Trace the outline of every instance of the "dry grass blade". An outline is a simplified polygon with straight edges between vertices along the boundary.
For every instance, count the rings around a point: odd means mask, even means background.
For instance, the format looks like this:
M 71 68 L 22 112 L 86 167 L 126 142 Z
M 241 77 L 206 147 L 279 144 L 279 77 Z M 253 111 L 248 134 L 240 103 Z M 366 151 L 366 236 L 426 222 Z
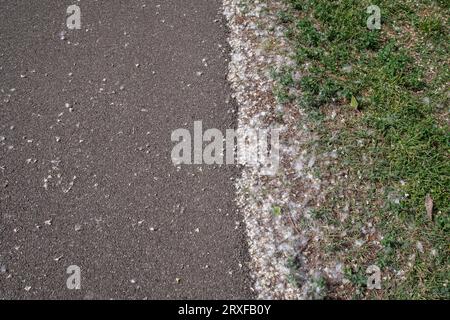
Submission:
M 433 219 L 432 210 L 433 212 L 433 200 L 429 194 L 427 194 L 425 201 L 425 205 L 428 218 L 431 220 Z

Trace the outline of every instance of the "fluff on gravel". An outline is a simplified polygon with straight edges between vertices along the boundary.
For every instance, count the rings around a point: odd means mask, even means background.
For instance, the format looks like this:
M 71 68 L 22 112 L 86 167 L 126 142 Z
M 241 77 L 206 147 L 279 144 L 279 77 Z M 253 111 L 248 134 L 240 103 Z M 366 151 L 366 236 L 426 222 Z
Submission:
M 247 231 L 249 251 L 251 257 L 250 266 L 254 283 L 254 289 L 260 299 L 315 299 L 323 297 L 321 281 L 323 272 L 312 263 L 311 258 L 301 254 L 310 241 L 317 241 L 321 232 L 305 232 L 296 225 L 296 221 L 307 218 L 311 200 L 317 198 L 320 188 L 320 182 L 307 169 L 314 165 L 315 156 L 303 146 L 315 139 L 306 126 L 298 127 L 303 115 L 298 107 L 288 104 L 279 104 L 273 94 L 275 82 L 270 75 L 271 68 L 282 68 L 294 64 L 288 57 L 292 55 L 288 43 L 284 38 L 284 31 L 277 23 L 276 13 L 283 7 L 282 1 L 223 0 L 223 9 L 230 29 L 229 41 L 231 48 L 231 59 L 228 78 L 239 107 L 238 116 L 238 131 L 245 132 L 250 129 L 259 129 L 277 126 L 280 130 L 280 166 L 275 176 L 263 176 L 255 167 L 244 167 L 241 178 L 237 182 L 237 202 L 243 213 Z M 282 121 L 278 118 L 281 113 Z

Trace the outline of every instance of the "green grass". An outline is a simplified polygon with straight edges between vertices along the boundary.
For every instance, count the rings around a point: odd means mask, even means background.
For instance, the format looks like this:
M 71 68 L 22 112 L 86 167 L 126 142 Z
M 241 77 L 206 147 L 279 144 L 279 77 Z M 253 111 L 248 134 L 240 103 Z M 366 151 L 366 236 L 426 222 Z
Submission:
M 339 245 L 332 247 L 342 255 L 348 264 L 359 254 L 361 266 L 376 263 L 386 273 L 392 275 L 384 284 L 381 298 L 450 298 L 448 283 L 450 276 L 449 241 L 450 230 L 449 179 L 450 175 L 448 118 L 449 80 L 449 1 L 416 1 L 296 0 L 286 0 L 290 9 L 278 13 L 279 23 L 286 26 L 286 34 L 295 48 L 296 68 L 274 73 L 278 83 L 275 93 L 281 102 L 295 102 L 309 114 L 309 121 L 320 137 L 319 151 L 323 153 L 338 149 L 339 160 L 322 169 L 331 173 L 348 172 L 348 180 L 334 187 L 328 203 L 312 216 L 336 224 L 333 214 L 346 202 L 352 202 L 352 217 L 358 224 L 341 223 L 338 227 L 349 232 L 349 241 L 358 236 L 360 226 L 372 221 L 383 238 L 381 249 L 371 252 L 344 251 Z M 366 8 L 373 3 L 381 8 L 382 30 L 369 30 L 366 25 L 367 17 Z M 432 197 L 434 206 L 432 222 L 427 217 L 424 204 L 427 193 Z M 356 280 L 353 289 L 362 284 L 360 270 L 350 277 Z M 406 270 L 405 279 L 399 281 L 394 275 L 397 270 Z M 289 91 L 293 87 L 301 89 L 301 96 L 290 96 Z M 293 80 L 292 73 L 298 69 L 304 76 L 298 81 Z M 423 245 L 424 253 L 417 252 L 418 241 Z M 332 119 L 329 115 L 331 111 L 337 112 L 338 116 Z M 398 201 L 390 201 L 394 193 Z

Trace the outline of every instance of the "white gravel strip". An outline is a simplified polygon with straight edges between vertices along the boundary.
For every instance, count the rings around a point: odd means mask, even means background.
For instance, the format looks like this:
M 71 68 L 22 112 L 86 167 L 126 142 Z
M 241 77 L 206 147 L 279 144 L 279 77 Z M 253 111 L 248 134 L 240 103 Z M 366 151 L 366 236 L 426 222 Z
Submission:
M 250 267 L 254 281 L 254 288 L 260 299 L 305 299 L 321 297 L 320 287 L 314 285 L 320 274 L 313 268 L 309 268 L 307 259 L 300 254 L 302 247 L 307 245 L 309 238 L 298 227 L 295 222 L 302 216 L 307 216 L 306 206 L 316 190 L 320 189 L 320 183 L 302 168 L 313 162 L 314 156 L 305 153 L 302 144 L 313 139 L 306 128 L 299 128 L 301 113 L 298 107 L 278 104 L 272 92 L 275 84 L 269 73 L 271 67 L 278 68 L 292 64 L 288 57 L 291 50 L 284 39 L 283 31 L 276 23 L 276 13 L 283 5 L 281 1 L 223 0 L 223 7 L 230 31 L 229 42 L 232 50 L 228 77 L 239 107 L 238 118 L 238 127 L 241 132 L 245 132 L 249 129 L 268 128 L 276 125 L 275 115 L 282 113 L 283 125 L 277 123 L 277 127 L 281 129 L 280 140 L 281 145 L 280 150 L 281 163 L 277 176 L 262 176 L 256 168 L 248 167 L 243 168 L 242 176 L 236 184 L 237 190 L 237 202 L 243 213 L 247 230 L 249 250 L 251 257 Z M 290 188 L 293 180 L 298 180 L 307 187 L 301 195 L 293 198 L 294 191 Z M 281 214 L 276 216 L 273 212 L 274 205 L 283 209 Z M 271 47 L 271 43 L 277 44 Z

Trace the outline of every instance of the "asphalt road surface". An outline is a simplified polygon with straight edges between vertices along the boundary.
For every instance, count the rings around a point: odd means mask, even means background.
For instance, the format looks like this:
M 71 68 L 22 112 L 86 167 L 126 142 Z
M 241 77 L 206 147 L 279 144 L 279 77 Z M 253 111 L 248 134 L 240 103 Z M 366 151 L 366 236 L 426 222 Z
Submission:
M 188 128 L 192 133 L 194 120 L 203 120 L 203 128 L 234 128 L 233 105 L 226 79 L 228 52 L 225 23 L 220 11 L 220 0 L 191 0 L 52 1 L 0 0 L 0 299 L 176 299 L 187 298 L 224 299 L 251 298 L 244 230 L 235 206 L 233 180 L 239 172 L 232 166 L 215 167 L 203 165 L 175 167 L 171 160 L 171 132 L 178 128 Z M 80 5 L 82 30 L 68 30 L 66 26 L 66 8 L 72 4 Z M 66 285 L 67 268 L 72 265 L 80 266 L 81 274 L 81 290 L 69 290 Z

